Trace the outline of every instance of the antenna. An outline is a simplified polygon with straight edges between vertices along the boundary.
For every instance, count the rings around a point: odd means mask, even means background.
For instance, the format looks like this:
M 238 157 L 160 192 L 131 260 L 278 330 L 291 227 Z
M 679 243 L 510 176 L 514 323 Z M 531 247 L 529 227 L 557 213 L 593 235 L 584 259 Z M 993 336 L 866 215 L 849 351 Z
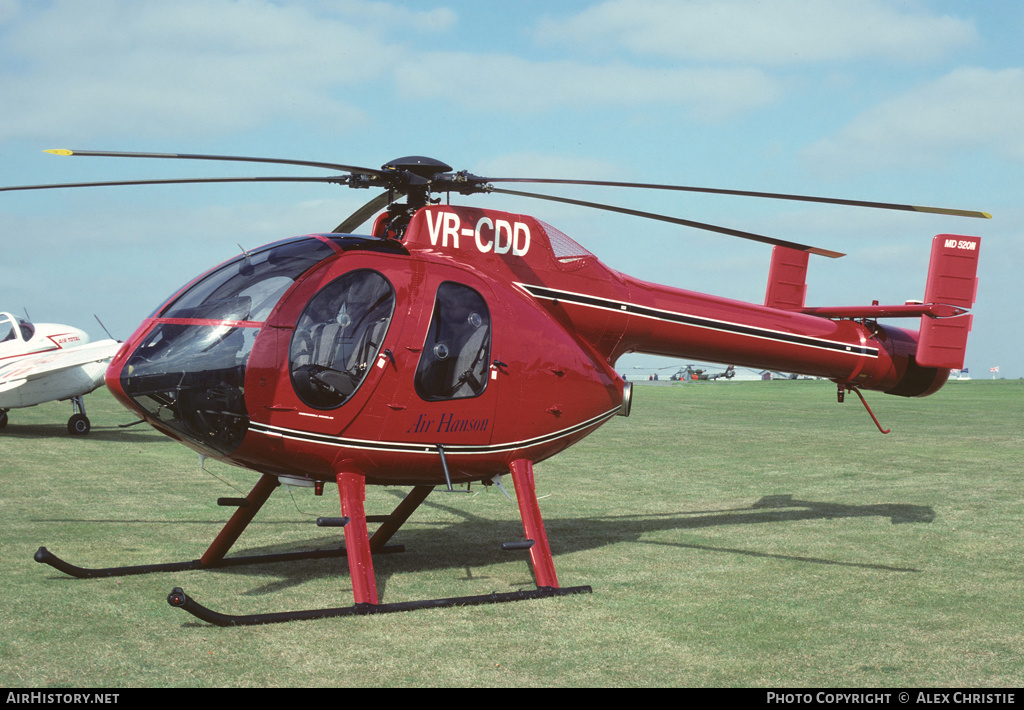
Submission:
M 120 343 L 124 341 L 116 339 L 110 332 L 99 318 L 98 316 L 94 314 L 94 317 L 100 325 L 101 327 L 110 339 L 115 340 Z

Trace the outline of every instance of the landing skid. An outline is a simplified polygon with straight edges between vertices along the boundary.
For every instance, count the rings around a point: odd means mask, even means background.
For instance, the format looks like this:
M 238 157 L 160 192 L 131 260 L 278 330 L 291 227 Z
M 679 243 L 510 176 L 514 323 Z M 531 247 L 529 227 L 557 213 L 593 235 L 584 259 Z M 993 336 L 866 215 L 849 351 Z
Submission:
M 502 544 L 506 550 L 528 549 L 538 588 L 533 590 L 393 603 L 379 603 L 371 558 L 376 554 L 404 551 L 404 546 L 386 544 L 432 491 L 434 486 L 416 486 L 388 516 L 366 516 L 363 507 L 366 480 L 355 472 L 341 472 L 337 475 L 343 518 L 319 518 L 318 525 L 344 528 L 346 547 L 254 556 L 224 557 L 231 547 L 280 483 L 274 475 L 264 475 L 245 499 L 227 499 L 218 502 L 237 506 L 237 510 L 200 559 L 177 562 L 102 568 L 84 568 L 66 562 L 43 547 L 36 552 L 34 559 L 76 578 L 93 578 L 195 570 L 275 562 L 344 557 L 348 560 L 355 602 L 353 606 L 250 615 L 229 615 L 214 611 L 198 603 L 177 586 L 167 598 L 170 605 L 185 610 L 200 619 L 219 626 L 257 625 L 299 620 L 390 613 L 423 609 L 490 604 L 593 592 L 590 586 L 559 588 L 535 493 L 532 462 L 520 460 L 512 463 L 511 470 L 527 540 Z M 371 538 L 367 533 L 367 521 L 381 523 Z
M 315 550 L 300 552 L 226 558 L 214 564 L 203 564 L 200 559 L 178 562 L 104 568 L 84 568 L 67 562 L 52 553 L 44 547 L 40 547 L 34 555 L 35 561 L 46 564 L 70 576 L 82 579 L 137 575 L 160 572 L 171 572 L 210 569 L 277 562 L 286 562 L 313 559 L 326 559 L 343 557 L 347 554 L 344 548 L 328 550 Z M 404 552 L 404 546 L 385 546 L 379 553 Z
M 587 593 L 593 592 L 590 585 L 564 588 L 540 587 L 536 589 L 504 593 L 394 603 L 372 604 L 358 604 L 348 607 L 329 608 L 248 615 L 229 615 L 214 611 L 200 604 L 190 597 L 180 588 L 175 588 L 168 597 L 169 605 L 185 610 L 202 620 L 220 627 L 260 625 L 300 620 L 393 613 L 419 610 L 502 603 L 508 602 Z

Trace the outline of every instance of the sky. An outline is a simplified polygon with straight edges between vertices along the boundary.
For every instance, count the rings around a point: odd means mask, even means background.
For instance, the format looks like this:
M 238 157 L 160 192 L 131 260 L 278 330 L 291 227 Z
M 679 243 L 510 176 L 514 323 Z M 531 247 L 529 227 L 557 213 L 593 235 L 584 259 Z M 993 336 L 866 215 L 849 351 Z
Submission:
M 404 155 L 426 155 L 480 175 L 573 178 L 696 185 L 982 210 L 994 217 L 984 220 L 746 198 L 592 188 L 564 189 L 556 194 L 659 212 L 846 252 L 842 260 L 811 256 L 806 304 L 825 306 L 901 303 L 922 297 L 931 239 L 936 233 L 981 236 L 979 288 L 966 364 L 974 378 L 1024 378 L 1024 329 L 1020 325 L 1024 214 L 1024 5 L 1017 0 L 968 3 L 937 0 L 558 0 L 476 1 L 258 0 L 0 0 L 0 186 L 149 178 L 326 174 L 317 170 L 265 165 L 53 156 L 46 149 L 197 153 L 303 159 L 375 168 Z M 84 328 L 96 339 L 104 337 L 97 318 L 119 339 L 127 338 L 164 299 L 193 277 L 242 251 L 292 235 L 330 231 L 370 195 L 328 184 L 266 183 L 99 188 L 0 193 L 0 310 Z M 771 247 L 725 236 L 567 205 L 490 194 L 452 202 L 530 214 L 566 232 L 613 268 L 641 279 L 757 303 L 763 302 Z M 668 371 L 686 362 L 629 354 L 616 363 L 623 373 Z M 915 330 L 914 321 L 888 321 Z

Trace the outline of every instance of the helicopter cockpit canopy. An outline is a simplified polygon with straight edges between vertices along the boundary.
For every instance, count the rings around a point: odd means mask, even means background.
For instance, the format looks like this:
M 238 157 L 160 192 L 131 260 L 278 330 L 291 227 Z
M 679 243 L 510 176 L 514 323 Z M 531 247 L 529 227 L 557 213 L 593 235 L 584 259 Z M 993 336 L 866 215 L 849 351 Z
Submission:
M 259 330 L 281 297 L 300 275 L 336 251 L 326 240 L 309 236 L 279 242 L 243 255 L 200 277 L 154 315 L 155 324 L 125 364 L 120 377 L 124 392 L 158 421 L 190 441 L 224 454 L 236 449 L 247 431 L 249 419 L 244 400 L 245 366 Z

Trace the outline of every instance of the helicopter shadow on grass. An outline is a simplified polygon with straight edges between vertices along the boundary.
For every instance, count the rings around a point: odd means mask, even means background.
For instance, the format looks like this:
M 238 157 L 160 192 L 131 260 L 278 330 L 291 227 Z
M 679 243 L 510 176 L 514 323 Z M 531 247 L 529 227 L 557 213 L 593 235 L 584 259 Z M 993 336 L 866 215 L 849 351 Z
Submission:
M 748 507 L 718 511 L 675 513 L 642 516 L 635 519 L 642 521 L 642 534 L 658 530 L 675 530 L 698 529 L 716 526 L 758 524 L 866 517 L 889 518 L 891 524 L 932 523 L 935 516 L 933 507 L 899 503 L 853 505 L 796 500 L 791 494 L 764 496 Z M 719 547 L 689 543 L 646 540 L 637 537 L 638 543 L 793 561 L 815 564 L 843 566 L 898 572 L 918 572 L 918 569 L 873 563 L 861 563 L 814 557 L 767 553 L 748 549 Z M 629 522 L 634 516 L 621 516 L 605 519 L 620 525 Z M 668 525 L 658 524 L 661 519 L 667 519 Z
M 755 550 L 646 539 L 659 532 L 706 529 L 719 526 L 758 525 L 803 521 L 871 517 L 889 520 L 890 524 L 931 523 L 936 515 L 932 507 L 897 503 L 854 505 L 799 500 L 790 495 L 764 496 L 748 507 L 723 510 L 576 518 L 553 518 L 545 521 L 556 564 L 558 556 L 622 543 L 658 545 L 812 564 L 845 566 L 899 573 L 913 573 L 921 570 L 878 563 L 851 562 L 837 559 L 767 553 Z M 485 518 L 445 503 L 436 496 L 423 504 L 462 519 L 458 522 L 416 522 L 415 516 L 391 541 L 405 546 L 405 553 L 374 556 L 379 594 L 383 600 L 390 576 L 433 571 L 465 569 L 463 580 L 486 579 L 486 572 L 475 572 L 490 565 L 517 560 L 523 561 L 522 578 L 510 584 L 528 589 L 534 585 L 526 554 L 501 551 L 500 543 L 521 538 L 522 530 L 518 517 L 500 521 Z M 226 567 L 210 571 L 238 575 L 277 575 L 277 579 L 243 592 L 242 596 L 264 596 L 298 586 L 312 578 L 348 577 L 347 563 L 342 559 L 283 563 L 253 567 Z M 237 555 L 253 555 L 296 550 L 304 544 L 311 548 L 329 549 L 323 537 L 237 551 Z M 339 531 L 334 547 L 344 545 Z

